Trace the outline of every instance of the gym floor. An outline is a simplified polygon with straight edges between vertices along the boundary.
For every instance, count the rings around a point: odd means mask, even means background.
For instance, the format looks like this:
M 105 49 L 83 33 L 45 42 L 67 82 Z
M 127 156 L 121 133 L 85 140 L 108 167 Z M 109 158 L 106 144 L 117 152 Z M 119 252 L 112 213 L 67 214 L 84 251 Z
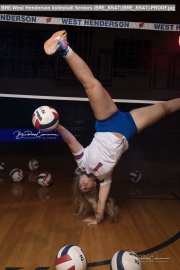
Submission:
M 141 256 L 142 265 L 144 270 L 176 270 L 180 268 L 180 213 L 179 209 L 180 197 L 180 172 L 178 152 L 178 145 L 172 146 L 174 140 L 165 148 L 162 140 L 158 143 L 159 147 L 152 148 L 150 142 L 148 145 L 144 143 L 147 139 L 145 134 L 134 140 L 131 148 L 123 155 L 113 174 L 113 181 L 111 194 L 120 208 L 120 216 L 118 224 L 112 224 L 106 219 L 101 224 L 88 226 L 84 223 L 82 218 L 72 214 L 71 185 L 76 164 L 68 148 L 62 142 L 59 147 L 52 143 L 42 143 L 34 147 L 30 144 L 16 143 L 1 145 L 0 160 L 5 162 L 6 170 L 0 176 L 0 226 L 1 230 L 0 239 L 1 248 L 0 253 L 0 270 L 9 269 L 18 269 L 22 268 L 31 270 L 38 269 L 55 269 L 55 258 L 58 251 L 65 245 L 73 244 L 81 247 L 86 254 L 89 270 L 105 270 L 110 269 L 110 259 L 120 249 L 131 250 Z M 51 172 L 53 179 L 53 185 L 49 187 L 40 187 L 37 182 L 37 176 L 44 171 Z M 10 182 L 9 172 L 19 166 L 24 172 L 24 180 L 19 183 Z M 128 173 L 133 170 L 139 170 L 143 174 L 140 182 L 135 184 L 130 181 Z M 41 165 L 38 171 L 32 172 L 28 169 L 27 162 L 33 158 L 37 159 Z M 155 141 L 152 134 L 151 139 Z M 169 141 L 165 137 L 164 141 Z

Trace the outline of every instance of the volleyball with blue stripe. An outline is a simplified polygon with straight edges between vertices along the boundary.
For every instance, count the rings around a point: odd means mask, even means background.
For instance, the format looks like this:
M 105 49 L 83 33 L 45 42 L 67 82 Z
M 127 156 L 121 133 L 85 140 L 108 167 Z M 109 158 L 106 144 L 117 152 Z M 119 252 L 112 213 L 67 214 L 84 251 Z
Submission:
M 84 173 L 81 169 L 77 167 L 74 172 L 75 176 L 78 176 L 84 174 Z
M 87 263 L 86 256 L 84 252 L 79 246 L 73 245 L 67 245 L 60 249 L 57 255 L 55 260 L 55 264 L 56 270 L 85 270 L 87 267 Z
M 42 172 L 44 173 L 40 173 L 38 176 L 38 184 L 41 186 L 50 186 L 52 183 L 53 182 L 51 174 L 48 172 Z
M 22 170 L 18 168 L 13 169 L 10 173 L 10 175 L 9 175 L 11 180 L 14 182 L 21 182 L 23 180 L 24 176 L 24 174 Z
M 114 254 L 111 260 L 110 265 L 110 270 L 142 270 L 142 266 L 141 261 L 138 255 L 132 251 L 124 250 L 120 250 Z
M 49 106 L 42 106 L 38 108 L 37 108 L 34 112 L 32 116 L 32 122 L 35 128 L 43 132 L 48 132 L 54 130 L 57 126 L 59 122 L 59 116 L 56 110 L 53 108 Z
M 38 170 L 39 166 L 39 162 L 37 160 L 33 159 L 28 162 L 28 167 L 31 171 Z
M 129 175 L 129 179 L 134 183 L 138 183 L 141 179 L 142 177 L 142 173 L 140 171 L 134 170 L 136 171 L 131 171 Z

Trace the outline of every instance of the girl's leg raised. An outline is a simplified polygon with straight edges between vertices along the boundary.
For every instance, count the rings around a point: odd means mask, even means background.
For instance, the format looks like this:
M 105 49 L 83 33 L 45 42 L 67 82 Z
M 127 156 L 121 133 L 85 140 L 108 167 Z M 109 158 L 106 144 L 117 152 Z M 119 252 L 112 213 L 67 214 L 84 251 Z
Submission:
M 133 118 L 138 129 L 138 132 L 140 132 L 144 129 L 159 121 L 159 120 L 167 115 L 168 115 L 177 111 L 180 110 L 180 98 L 178 98 L 176 99 L 170 100 L 166 102 L 160 102 L 153 105 L 136 109 L 135 109 L 131 111 L 130 112 Z
M 82 84 L 84 87 L 92 108 L 94 112 L 95 117 L 99 120 L 103 120 L 109 117 L 117 111 L 117 107 L 108 93 L 103 87 L 100 82 L 96 79 L 88 66 L 83 59 L 76 54 L 68 45 L 67 40 L 67 35 L 66 31 L 59 31 L 54 34 L 50 39 L 45 42 L 44 47 L 46 53 L 50 55 L 56 53 L 54 52 L 58 52 L 65 57 L 64 58 L 70 67 L 77 78 Z

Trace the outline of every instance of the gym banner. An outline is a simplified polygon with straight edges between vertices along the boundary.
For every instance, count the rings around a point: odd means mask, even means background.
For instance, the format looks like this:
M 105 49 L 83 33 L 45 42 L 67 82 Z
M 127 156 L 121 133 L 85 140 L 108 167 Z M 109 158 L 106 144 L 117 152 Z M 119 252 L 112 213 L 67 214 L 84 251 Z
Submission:
M 135 22 L 122 21 L 100 20 L 85 19 L 69 18 L 65 18 L 47 17 L 19 15 L 7 14 L 0 14 L 0 21 L 12 22 L 25 23 L 44 24 L 63 25 L 81 26 L 90 27 L 101 27 L 110 28 L 131 29 L 148 30 L 169 31 L 180 31 L 180 24 L 175 24 L 157 23 Z

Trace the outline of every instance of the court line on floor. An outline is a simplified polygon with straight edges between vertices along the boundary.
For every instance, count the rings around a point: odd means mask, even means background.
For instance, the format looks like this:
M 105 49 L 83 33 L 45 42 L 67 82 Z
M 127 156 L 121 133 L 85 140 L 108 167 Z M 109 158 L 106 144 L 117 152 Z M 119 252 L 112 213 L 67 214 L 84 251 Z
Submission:
M 168 190 L 162 187 L 159 187 L 159 185 L 157 185 L 151 189 L 156 189 L 154 188 L 158 187 L 163 190 L 164 190 L 169 194 L 171 194 L 174 198 L 175 196 L 176 200 L 180 200 L 180 196 L 172 192 L 169 193 Z
M 175 200 L 175 201 L 180 199 L 179 197 L 179 199 L 177 198 L 157 198 L 151 197 L 153 198 L 149 197 L 150 198 L 146 197 L 137 197 L 135 198 L 129 198 L 132 200 Z
M 166 247 L 179 239 L 180 239 L 180 230 L 178 233 L 166 241 L 158 245 L 151 248 L 137 253 L 138 256 L 140 257 L 154 252 Z M 90 267 L 100 266 L 110 264 L 111 260 L 107 260 L 105 261 L 95 262 L 89 263 L 87 264 L 87 268 Z
M 159 188 L 165 190 L 167 193 L 172 195 L 172 196 L 176 198 L 176 200 L 180 200 L 180 196 L 172 192 L 167 192 L 169 191 L 165 188 L 161 186 L 163 184 L 171 180 L 172 179 L 177 179 L 177 180 L 180 179 L 180 173 L 177 174 L 169 178 L 164 181 L 165 180 L 161 181 L 152 187 L 151 189 L 154 189 Z M 177 177 L 178 175 L 178 178 Z
M 137 253 L 137 255 L 140 257 L 144 257 L 142 256 L 147 255 L 154 252 L 166 247 L 179 239 L 180 239 L 180 230 L 178 233 L 166 241 L 158 245 L 151 248 Z M 89 267 L 93 267 L 105 265 L 110 264 L 111 260 L 107 260 L 98 262 L 87 263 L 87 268 Z M 7 267 L 4 269 L 9 270 L 19 270 L 25 268 L 23 267 Z M 51 267 L 37 267 L 36 270 L 47 270 Z
M 177 200 L 180 200 L 180 196 L 176 195 L 178 194 L 172 193 L 171 193 L 173 196 L 177 198 Z

